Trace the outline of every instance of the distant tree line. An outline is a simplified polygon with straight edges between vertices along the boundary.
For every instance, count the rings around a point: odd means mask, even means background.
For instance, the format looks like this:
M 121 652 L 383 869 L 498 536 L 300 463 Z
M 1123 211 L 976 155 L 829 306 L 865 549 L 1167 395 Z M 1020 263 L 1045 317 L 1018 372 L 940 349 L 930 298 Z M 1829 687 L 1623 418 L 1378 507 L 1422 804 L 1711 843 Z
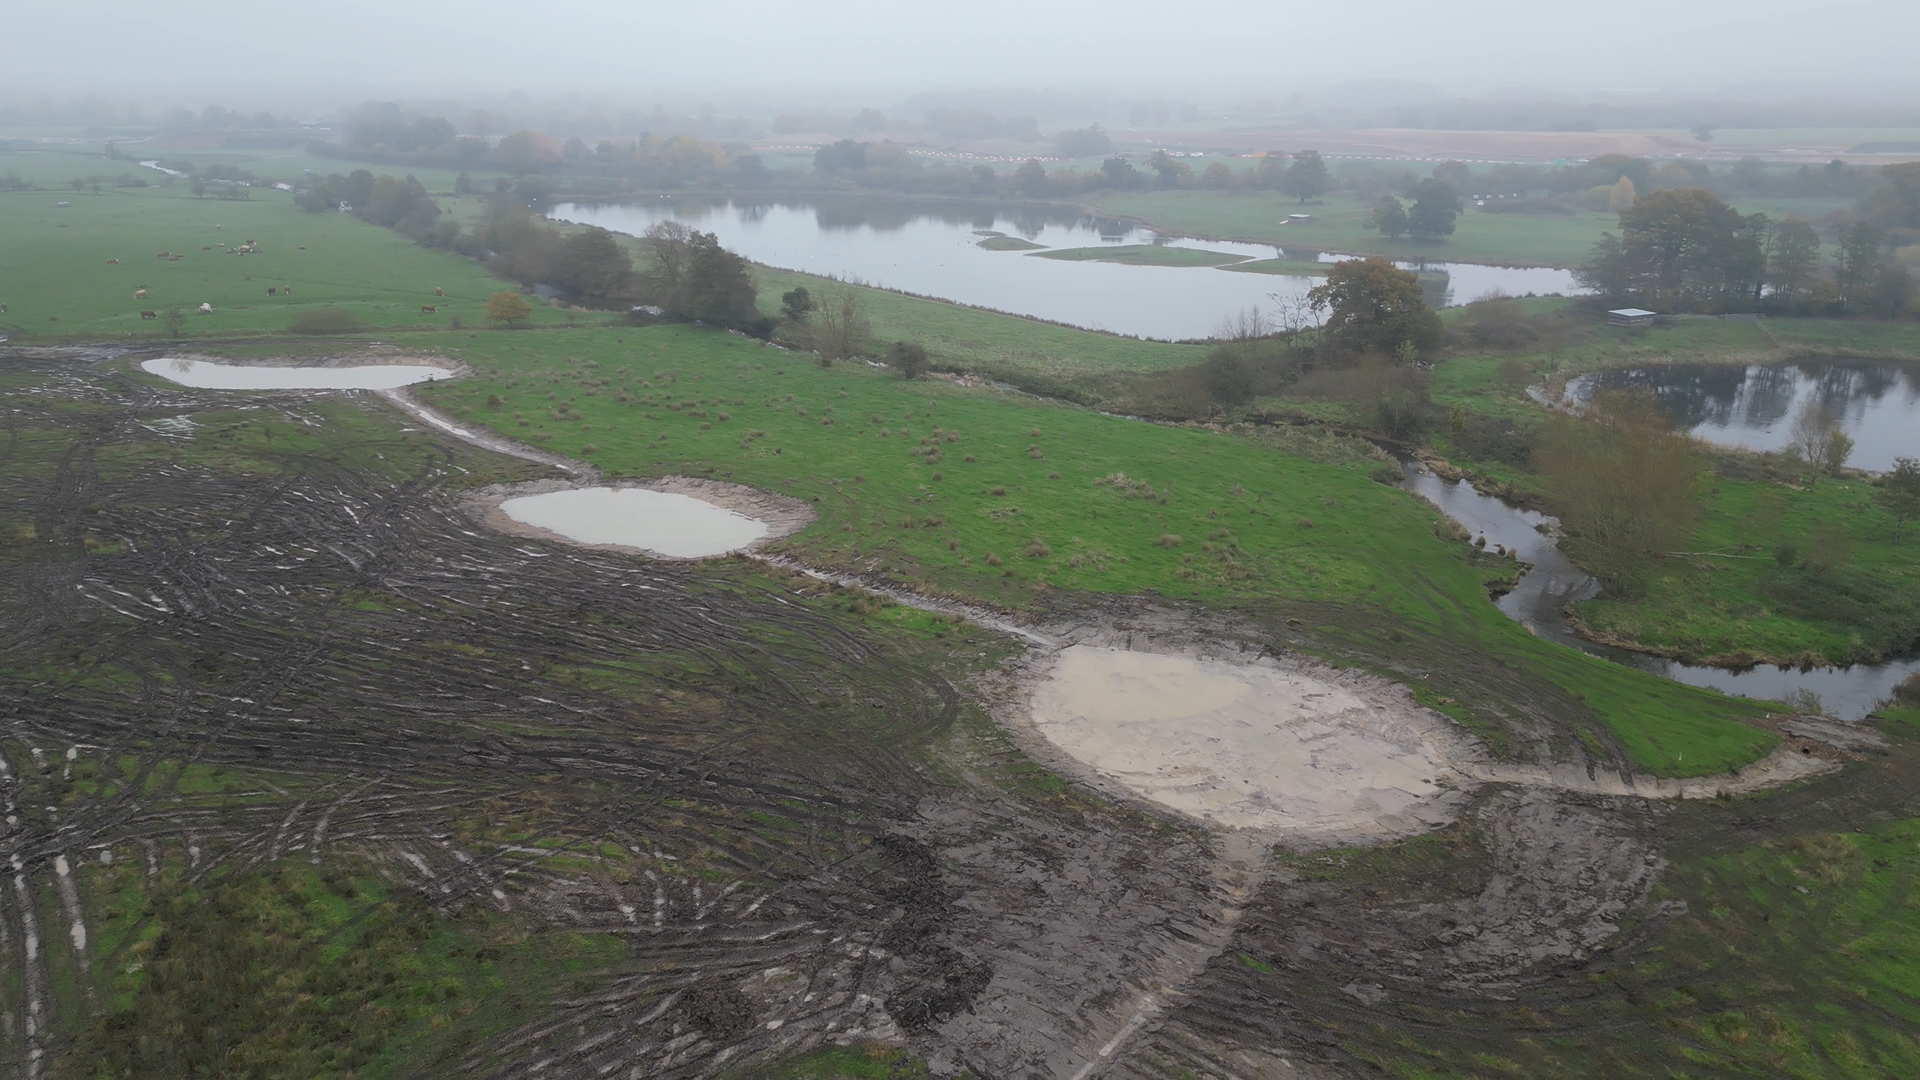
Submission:
M 1629 304 L 1661 312 L 1727 313 L 1748 311 L 1889 317 L 1914 314 L 1911 272 L 1891 256 L 1890 231 L 1868 220 L 1853 221 L 1831 244 L 1831 258 L 1822 260 L 1822 239 L 1811 224 L 1793 217 L 1776 222 L 1764 214 L 1743 215 L 1705 188 L 1662 190 L 1638 199 L 1620 214 L 1618 234 L 1606 233 L 1577 273 L 1577 279 L 1607 304 Z

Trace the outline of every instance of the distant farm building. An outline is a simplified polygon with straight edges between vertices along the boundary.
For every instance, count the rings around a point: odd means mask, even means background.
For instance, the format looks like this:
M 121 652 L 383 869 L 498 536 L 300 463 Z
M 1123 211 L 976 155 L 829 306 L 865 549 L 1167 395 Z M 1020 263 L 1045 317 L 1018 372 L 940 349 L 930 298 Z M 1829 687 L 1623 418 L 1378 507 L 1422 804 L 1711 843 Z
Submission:
M 1608 324 L 1633 327 L 1650 325 L 1656 317 L 1657 312 L 1636 308 L 1613 309 L 1607 312 Z

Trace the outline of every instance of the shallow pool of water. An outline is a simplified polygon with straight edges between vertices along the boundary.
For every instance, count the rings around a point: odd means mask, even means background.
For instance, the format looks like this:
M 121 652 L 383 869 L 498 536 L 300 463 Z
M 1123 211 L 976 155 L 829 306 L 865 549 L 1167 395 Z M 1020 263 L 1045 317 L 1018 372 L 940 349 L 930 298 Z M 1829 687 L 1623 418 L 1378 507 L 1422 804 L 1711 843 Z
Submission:
M 1739 671 L 1690 664 L 1590 641 L 1573 632 L 1567 624 L 1566 605 L 1596 596 L 1599 584 L 1558 550 L 1554 519 L 1479 493 L 1469 483 L 1446 481 L 1414 462 L 1401 463 L 1406 487 L 1428 499 L 1476 537 L 1485 537 L 1489 549 L 1504 546 L 1530 567 L 1513 590 L 1497 600 L 1498 609 L 1542 638 L 1679 682 L 1760 700 L 1785 701 L 1803 692 L 1815 694 L 1828 713 L 1843 720 L 1861 720 L 1890 698 L 1896 686 L 1920 670 L 1920 657 L 1875 665 L 1800 669 L 1763 665 Z
M 1441 722 L 1336 684 L 1266 664 L 1242 664 L 1074 644 L 1061 652 L 1049 677 L 1035 689 L 1030 714 L 1035 728 L 1059 749 L 1148 799 L 1221 826 L 1370 836 L 1420 833 L 1452 819 L 1457 801 L 1448 782 L 1458 776 L 1451 759 L 1461 740 Z
M 743 548 L 767 534 L 769 528 L 760 521 L 686 495 L 635 488 L 592 487 L 510 498 L 500 508 L 511 519 L 587 544 L 628 547 L 678 558 L 695 558 L 719 555 Z
M 1795 417 L 1810 406 L 1827 412 L 1856 443 L 1849 465 L 1876 471 L 1890 470 L 1896 457 L 1920 457 L 1920 367 L 1883 362 L 1837 360 L 1749 366 L 1677 364 L 1618 369 L 1583 376 L 1568 383 L 1568 396 L 1587 402 L 1600 390 L 1634 389 L 1651 391 L 1679 427 L 1710 443 L 1759 451 L 1779 451 L 1790 445 Z
M 1299 303 L 1318 277 L 1262 274 L 1207 267 L 1148 266 L 1043 258 L 1022 250 L 991 250 L 980 245 L 995 233 L 1017 236 L 1048 250 L 1144 244 L 1212 251 L 1250 261 L 1280 258 L 1309 263 L 1340 258 L 1311 250 L 1169 237 L 1134 224 L 1057 208 L 913 203 L 878 199 L 756 202 L 691 198 L 658 198 L 626 203 L 562 203 L 550 210 L 549 217 L 635 235 L 668 218 L 718 235 L 723 244 L 756 262 L 810 273 L 854 278 L 866 283 L 1120 334 L 1176 340 L 1205 337 L 1218 331 L 1223 319 L 1257 306 L 1269 312 Z M 1434 261 L 1423 264 L 1423 290 L 1433 304 L 1464 303 L 1497 290 L 1514 295 L 1576 292 L 1569 270 L 1499 267 Z
M 317 389 L 322 390 L 362 389 L 382 390 L 451 377 L 456 373 L 445 368 L 423 365 L 368 365 L 339 367 L 224 364 L 185 358 L 157 358 L 140 364 L 143 370 L 181 384 L 198 388 L 245 390 Z

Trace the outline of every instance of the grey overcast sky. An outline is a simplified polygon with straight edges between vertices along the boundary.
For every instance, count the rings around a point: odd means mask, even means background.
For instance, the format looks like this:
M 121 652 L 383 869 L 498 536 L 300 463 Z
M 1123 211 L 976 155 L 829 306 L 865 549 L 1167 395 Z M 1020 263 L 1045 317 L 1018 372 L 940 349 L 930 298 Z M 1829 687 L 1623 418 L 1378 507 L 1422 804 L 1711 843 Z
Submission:
M 1603 0 L 1578 4 L 1557 0 L 1319 0 L 816 0 L 710 0 L 667 4 L 640 0 L 559 0 L 552 2 L 374 0 L 184 5 L 142 0 L 10 4 L 0 26 L 0 89 L 66 95 L 90 91 L 192 101 L 214 91 L 243 108 L 248 92 L 363 91 L 394 95 L 524 90 L 538 94 L 620 91 L 640 97 L 748 90 L 821 94 L 868 89 L 902 94 L 940 88 L 1082 86 L 1141 92 L 1278 91 L 1331 79 L 1414 77 L 1473 94 L 1517 84 L 1577 92 L 1623 87 L 1710 88 L 1732 84 L 1847 88 L 1915 83 L 1920 4 L 1914 0 Z

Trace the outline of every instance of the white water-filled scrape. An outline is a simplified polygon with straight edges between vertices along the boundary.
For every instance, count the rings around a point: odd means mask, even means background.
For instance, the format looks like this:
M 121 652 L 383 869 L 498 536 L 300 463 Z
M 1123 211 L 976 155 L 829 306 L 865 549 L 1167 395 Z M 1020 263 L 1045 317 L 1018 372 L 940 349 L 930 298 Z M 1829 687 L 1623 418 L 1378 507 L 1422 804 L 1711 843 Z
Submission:
M 1242 664 L 1077 645 L 1064 650 L 1030 702 L 1033 726 L 1054 746 L 1146 799 L 1216 825 L 1357 838 L 1414 834 L 1452 820 L 1461 775 L 1452 763 L 1473 753 L 1460 736 L 1423 711 L 1363 695 L 1338 684 L 1267 664 Z
M 148 360 L 140 365 L 143 370 L 180 384 L 196 388 L 234 390 L 385 390 L 454 376 L 454 370 L 429 365 L 383 364 L 348 366 L 300 366 L 227 364 L 188 358 L 167 357 Z
M 628 547 L 677 558 L 695 558 L 719 555 L 744 548 L 768 534 L 766 523 L 687 495 L 637 488 L 591 487 L 510 498 L 499 505 L 502 512 L 514 520 L 585 544 Z

